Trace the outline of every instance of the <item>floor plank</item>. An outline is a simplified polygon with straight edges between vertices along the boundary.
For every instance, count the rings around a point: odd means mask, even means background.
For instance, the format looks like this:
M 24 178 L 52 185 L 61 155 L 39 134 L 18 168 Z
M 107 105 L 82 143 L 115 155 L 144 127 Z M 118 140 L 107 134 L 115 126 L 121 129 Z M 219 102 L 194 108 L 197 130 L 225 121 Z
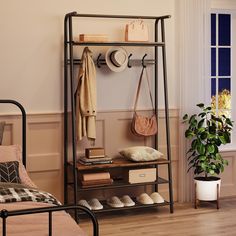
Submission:
M 215 204 L 202 202 L 198 208 L 199 209 L 194 209 L 192 204 L 175 204 L 175 213 L 170 215 L 168 207 L 161 207 L 157 209 L 152 208 L 150 209 L 142 209 L 130 211 L 122 211 L 97 215 L 99 223 L 100 231 L 101 236 L 153 236 L 205 236 L 219 236 L 223 235 L 228 236 L 236 236 L 236 196 L 235 198 L 221 199 L 220 202 L 220 208 L 218 211 Z M 91 224 L 88 220 L 82 219 L 80 223 L 81 227 L 87 231 L 88 235 L 92 235 Z

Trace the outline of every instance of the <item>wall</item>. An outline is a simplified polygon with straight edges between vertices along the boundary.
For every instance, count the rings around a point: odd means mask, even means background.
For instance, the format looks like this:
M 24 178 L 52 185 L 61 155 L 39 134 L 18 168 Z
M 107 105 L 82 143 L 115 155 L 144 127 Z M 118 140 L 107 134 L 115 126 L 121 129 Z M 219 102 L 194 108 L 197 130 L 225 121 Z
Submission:
M 27 145 L 28 149 L 27 156 L 28 163 L 27 167 L 33 181 L 41 188 L 53 193 L 61 200 L 63 195 L 63 157 L 62 153 L 63 141 L 62 123 L 63 99 L 63 31 L 64 15 L 69 12 L 74 11 L 81 13 L 137 15 L 172 15 L 171 19 L 167 20 L 166 25 L 169 95 L 170 107 L 176 109 L 178 105 L 178 82 L 175 76 L 175 0 L 150 0 L 146 2 L 141 0 L 119 1 L 102 0 L 98 1 L 67 0 L 35 1 L 26 0 L 18 1 L 8 0 L 1 4 L 0 13 L 1 24 L 0 53 L 0 97 L 14 99 L 23 104 L 27 113 Z M 140 68 L 127 69 L 121 73 L 112 73 L 104 66 L 101 70 L 97 70 L 98 111 L 119 112 L 115 115 L 123 114 L 124 110 L 129 113 L 133 106 L 134 95 L 140 71 Z M 126 20 L 117 20 L 91 19 L 82 20 L 74 25 L 75 35 L 81 33 L 107 33 L 111 40 L 123 40 Z M 4 138 L 4 144 L 21 143 L 20 136 L 20 126 L 18 112 L 11 107 L 2 105 L 0 111 L 3 115 L 0 118 L 7 121 L 7 126 Z M 129 53 L 133 52 L 133 58 L 141 58 L 147 52 L 148 58 L 152 58 L 153 48 L 125 48 Z M 107 47 L 98 49 L 93 46 L 94 58 L 101 52 L 105 54 Z M 150 108 L 149 100 L 140 100 L 139 108 Z M 160 83 L 159 107 L 163 108 L 163 100 L 162 83 Z M 147 21 L 150 31 L 150 38 L 153 34 L 151 22 Z M 177 110 L 174 117 L 174 126 L 178 131 L 176 120 Z M 80 57 L 81 51 L 75 49 L 75 56 Z M 154 68 L 149 67 L 150 78 Z M 175 179 L 175 188 L 177 193 L 177 183 Z M 173 143 L 176 153 L 177 144 Z M 175 160 L 179 159 L 175 155 Z
M 63 25 L 64 15 L 69 12 L 74 11 L 81 13 L 112 14 L 155 15 L 164 15 L 168 14 L 173 15 L 171 19 L 167 21 L 166 29 L 167 39 L 167 50 L 169 81 L 170 106 L 176 108 L 177 106 L 177 100 L 178 82 L 175 77 L 175 0 L 149 0 L 147 5 L 146 1 L 138 0 L 124 1 L 126 0 L 115 1 L 103 0 L 97 1 L 67 0 L 37 1 L 32 1 L 28 0 L 16 1 L 10 0 L 2 2 L 0 11 L 1 25 L 0 52 L 0 82 L 1 80 L 0 93 L 2 98 L 9 98 L 16 99 L 24 105 L 28 113 L 59 112 L 63 111 Z M 140 68 L 130 70 L 126 69 L 123 73 L 108 73 L 109 75 L 105 76 L 106 69 L 99 71 L 97 76 L 98 86 L 98 106 L 99 110 L 115 109 L 125 109 L 133 107 L 133 95 Z M 78 30 L 81 29 L 81 33 L 88 32 L 92 33 L 97 32 L 108 33 L 111 39 L 122 39 L 124 34 L 124 28 L 126 21 L 111 20 L 111 22 L 104 20 L 81 21 L 86 24 L 78 24 Z M 132 48 L 131 50 L 136 58 L 142 57 L 145 52 L 150 53 L 150 49 L 144 49 Z M 163 107 L 163 98 L 160 101 L 160 107 Z M 96 49 L 92 48 L 96 56 L 97 53 Z M 150 105 L 144 102 L 143 106 Z M 101 50 L 105 52 L 107 48 Z M 121 90 L 123 93 L 121 97 Z

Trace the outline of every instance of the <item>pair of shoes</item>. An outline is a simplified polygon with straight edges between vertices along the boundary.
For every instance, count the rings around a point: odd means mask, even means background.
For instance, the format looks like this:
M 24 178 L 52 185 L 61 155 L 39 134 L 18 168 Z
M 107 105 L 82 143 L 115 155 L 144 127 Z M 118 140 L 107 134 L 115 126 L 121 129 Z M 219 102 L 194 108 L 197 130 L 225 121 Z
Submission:
M 163 197 L 157 192 L 153 192 L 150 196 L 146 193 L 142 193 L 141 195 L 136 198 L 139 203 L 144 204 L 148 204 L 146 205 L 150 204 L 159 203 L 163 203 L 164 201 Z
M 133 206 L 135 205 L 134 201 L 127 195 L 125 195 L 120 198 L 120 199 L 116 196 L 114 196 L 108 199 L 107 202 L 108 205 L 114 208 L 128 207 Z
M 91 210 L 99 210 L 103 209 L 103 205 L 100 203 L 98 199 L 94 198 L 92 199 L 88 202 L 87 201 L 83 199 L 78 202 L 78 204 L 86 207 Z

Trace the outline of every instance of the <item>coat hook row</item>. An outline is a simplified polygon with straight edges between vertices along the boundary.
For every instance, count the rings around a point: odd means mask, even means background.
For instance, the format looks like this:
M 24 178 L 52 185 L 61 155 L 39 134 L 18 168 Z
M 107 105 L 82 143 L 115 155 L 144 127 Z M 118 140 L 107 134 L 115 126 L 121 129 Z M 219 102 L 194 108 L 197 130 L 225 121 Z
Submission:
M 151 65 L 156 64 L 156 63 L 155 59 L 145 59 L 147 56 L 147 54 L 143 54 L 145 55 L 141 58 L 143 59 L 131 59 L 131 58 L 133 54 L 131 53 L 130 55 L 129 53 L 127 65 L 128 68 L 132 68 L 132 66 L 141 66 L 146 67 L 147 65 Z M 99 53 L 96 60 L 94 60 L 95 65 L 99 68 L 103 67 L 102 66 L 102 65 L 106 65 L 106 60 L 103 58 L 101 53 Z M 73 62 L 73 64 L 77 65 L 81 65 L 81 60 L 79 59 L 74 59 Z M 69 66 L 70 62 L 68 59 L 68 64 Z

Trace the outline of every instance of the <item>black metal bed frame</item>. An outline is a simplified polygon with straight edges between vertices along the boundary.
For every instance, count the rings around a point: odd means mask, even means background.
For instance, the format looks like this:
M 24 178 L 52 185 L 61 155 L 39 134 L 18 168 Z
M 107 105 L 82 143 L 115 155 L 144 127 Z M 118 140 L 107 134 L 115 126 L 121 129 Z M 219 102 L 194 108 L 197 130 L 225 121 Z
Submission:
M 81 211 L 88 215 L 91 218 L 93 226 L 93 235 L 95 236 L 99 236 L 99 229 L 98 222 L 94 213 L 87 208 L 83 206 L 79 205 L 63 205 L 61 206 L 44 207 L 38 208 L 34 208 L 18 210 L 9 211 L 5 209 L 1 210 L 0 212 L 0 216 L 2 219 L 2 236 L 6 236 L 7 234 L 7 219 L 12 216 L 16 216 L 33 214 L 42 213 L 48 213 L 48 232 L 49 236 L 52 236 L 53 231 L 52 224 L 52 216 L 53 212 L 70 210 Z M 22 117 L 22 161 L 25 167 L 26 165 L 26 113 L 24 107 L 18 102 L 14 100 L 6 99 L 0 99 L 0 103 L 7 104 L 13 104 L 17 106 L 21 111 Z
M 71 131 L 72 145 L 73 167 L 73 173 L 74 203 L 75 205 L 78 199 L 77 188 L 77 182 L 76 155 L 76 146 L 75 103 L 74 93 L 75 89 L 74 80 L 74 65 L 77 65 L 81 63 L 81 59 L 75 59 L 73 53 L 73 47 L 78 45 L 83 46 L 131 46 L 150 47 L 154 47 L 154 59 L 150 60 L 144 60 L 145 56 L 141 59 L 141 65 L 154 64 L 155 68 L 154 72 L 155 100 L 155 111 L 157 114 L 158 108 L 158 59 L 158 48 L 161 48 L 162 52 L 163 70 L 163 82 L 164 92 L 165 114 L 166 135 L 167 151 L 168 167 L 169 201 L 170 211 L 172 214 L 174 210 L 173 203 L 172 175 L 171 164 L 170 130 L 169 117 L 168 94 L 166 62 L 165 29 L 164 20 L 170 18 L 170 15 L 158 16 L 143 16 L 121 15 L 109 15 L 87 14 L 79 14 L 76 12 L 71 12 L 66 14 L 64 20 L 64 199 L 66 204 L 68 201 L 68 176 L 67 172 L 68 166 L 68 116 L 68 108 L 69 100 L 70 98 L 71 112 Z M 101 18 L 134 19 L 141 19 L 154 20 L 155 42 L 79 42 L 75 42 L 73 39 L 73 18 Z M 100 60 L 100 56 L 99 54 L 96 63 L 99 68 L 101 64 L 105 64 L 104 60 Z M 155 148 L 158 149 L 158 138 L 156 134 L 155 139 Z M 131 65 L 130 62 L 135 60 L 130 60 L 131 55 L 130 53 L 128 66 L 130 69 Z M 158 183 L 155 186 L 155 191 L 158 191 Z M 158 32 L 158 27 L 160 27 L 160 32 Z M 158 42 L 158 38 L 160 38 L 161 42 Z M 158 171 L 157 172 L 157 179 L 158 177 Z M 158 165 L 155 166 L 158 169 Z

